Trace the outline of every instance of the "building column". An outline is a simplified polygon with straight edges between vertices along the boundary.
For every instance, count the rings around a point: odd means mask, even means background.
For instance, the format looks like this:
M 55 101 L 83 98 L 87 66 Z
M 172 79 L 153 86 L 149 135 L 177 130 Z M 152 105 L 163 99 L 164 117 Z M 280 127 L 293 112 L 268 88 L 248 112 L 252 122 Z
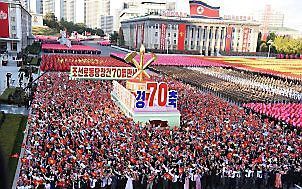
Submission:
M 238 51 L 241 52 L 242 52 L 243 42 L 243 32 L 244 34 L 243 29 L 245 28 L 241 27 L 240 26 L 239 40 L 239 44 Z
M 256 30 L 255 28 L 251 28 L 252 32 L 251 32 L 249 37 L 249 41 L 251 45 L 250 44 L 249 51 L 252 52 L 256 52 L 257 48 L 257 42 L 259 30 L 258 29 Z
M 209 48 L 209 43 L 210 37 L 209 39 L 210 35 L 209 37 L 210 33 L 210 26 L 207 26 L 206 31 L 205 47 L 205 54 L 207 57 Z
M 199 52 L 202 53 L 203 45 L 203 33 L 204 27 L 203 26 L 199 26 L 200 31 L 199 36 L 199 45 L 200 47 Z
M 221 50 L 224 51 L 225 51 L 225 46 L 226 38 L 227 32 L 226 34 L 227 30 L 227 26 L 224 27 L 222 33 L 223 31 L 223 35 L 221 41 L 222 39 L 222 43 Z
M 217 27 L 213 27 L 212 29 L 212 33 L 211 46 L 211 55 L 214 55 L 215 46 L 217 45 L 215 45 L 216 39 L 215 39 L 217 32 L 218 32 Z
M 216 52 L 218 53 L 220 51 L 221 45 L 220 47 L 221 41 L 221 32 L 222 28 L 220 27 L 218 27 L 217 33 L 218 31 L 217 36 L 217 41 L 216 39 L 217 42 L 215 48 L 218 50 Z

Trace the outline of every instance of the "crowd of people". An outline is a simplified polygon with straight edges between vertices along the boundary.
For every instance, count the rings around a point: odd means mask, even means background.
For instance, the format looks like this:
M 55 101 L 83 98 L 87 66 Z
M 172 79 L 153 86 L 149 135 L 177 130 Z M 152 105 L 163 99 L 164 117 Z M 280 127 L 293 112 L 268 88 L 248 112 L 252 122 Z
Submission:
M 256 76 L 251 76 L 242 72 L 237 72 L 222 68 L 194 68 L 190 69 L 186 68 L 170 66 L 153 66 L 154 70 L 168 75 L 172 77 L 182 81 L 199 87 L 204 90 L 208 90 L 218 94 L 225 98 L 229 99 L 230 101 L 242 103 L 253 102 L 297 102 L 301 101 L 302 96 L 301 87 L 301 83 L 290 83 L 284 82 L 280 80 L 271 78 L 261 77 L 258 80 Z
M 286 122 L 286 123 L 295 127 L 302 128 L 302 103 L 267 103 L 269 104 L 261 103 L 246 103 L 248 104 L 243 104 L 244 107 L 251 109 L 256 112 L 262 114 L 269 116 L 278 120 Z
M 192 70 L 196 70 L 204 74 L 219 78 L 229 82 L 244 86 L 248 86 L 251 88 L 261 90 L 265 92 L 270 92 L 290 98 L 302 102 L 302 84 L 300 81 L 276 79 L 272 77 L 261 76 L 258 74 L 253 74 L 235 71 L 236 70 L 214 67 L 207 67 L 209 68 L 201 67 L 198 68 L 193 66 Z
M 96 48 L 88 46 L 82 45 L 73 45 L 70 47 L 65 46 L 67 45 L 59 44 L 47 43 L 43 43 L 42 46 L 42 51 L 46 53 L 62 53 L 79 54 L 101 54 L 101 51 Z
M 213 95 L 204 93 L 189 85 L 178 82 L 167 77 L 156 77 L 155 80 L 167 82 L 170 88 L 177 90 L 179 95 L 178 108 L 181 113 L 181 127 L 171 129 L 158 125 L 135 123 L 124 115 L 110 98 L 112 84 L 108 81 L 82 81 L 68 80 L 67 73 L 48 73 L 41 77 L 32 105 L 32 110 L 29 119 L 29 135 L 24 146 L 25 150 L 18 182 L 18 188 L 44 188 L 48 189 L 61 188 L 83 189 L 92 188 L 130 189 L 145 188 L 179 189 L 184 188 L 206 189 L 213 188 L 277 188 L 288 187 L 294 184 L 301 184 L 302 178 L 301 135 L 295 130 L 285 130 L 279 125 L 267 119 L 261 120 L 259 116 L 227 102 Z

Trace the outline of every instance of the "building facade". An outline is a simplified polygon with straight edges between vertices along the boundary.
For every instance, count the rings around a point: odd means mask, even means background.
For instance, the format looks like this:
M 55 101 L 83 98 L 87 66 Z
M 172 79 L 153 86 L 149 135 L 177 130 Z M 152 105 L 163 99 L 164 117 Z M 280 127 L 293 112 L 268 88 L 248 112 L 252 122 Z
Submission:
M 43 0 L 30 0 L 29 3 L 29 12 L 36 14 L 43 14 Z
M 85 16 L 84 21 L 85 19 L 85 23 L 88 27 L 95 28 L 100 28 L 101 18 L 101 16 L 108 16 L 110 13 L 110 0 L 85 0 Z
M 175 2 L 167 2 L 167 0 L 148 0 L 150 1 L 142 0 L 129 0 L 124 2 L 122 9 L 117 12 L 117 15 L 115 19 L 114 28 L 115 31 L 118 31 L 121 25 L 119 24 L 123 21 L 131 18 L 148 15 L 152 14 L 153 15 L 159 15 L 163 12 L 168 11 L 175 11 L 176 6 Z
M 7 52 L 10 57 L 15 57 L 18 52 L 25 48 L 33 42 L 34 37 L 32 34 L 31 15 L 20 3 L 6 2 L 0 1 L 0 23 L 1 27 L 0 34 L 0 47 L 1 51 Z
M 105 34 L 109 34 L 113 33 L 113 16 L 101 16 L 101 20 L 100 27 L 104 32 Z
M 64 0 L 64 19 L 70 22 L 79 23 L 84 23 L 84 10 L 85 6 L 84 0 Z
M 220 51 L 252 52 L 256 52 L 258 34 L 259 30 L 259 23 L 251 21 L 241 21 L 225 20 L 220 17 L 219 12 L 220 7 L 213 7 L 200 1 L 190 1 L 190 15 L 185 17 L 185 14 L 166 14 L 165 16 L 157 15 L 151 15 L 128 19 L 129 20 L 122 21 L 121 26 L 125 40 L 125 45 L 133 48 L 137 48 L 143 43 L 147 49 L 174 50 L 181 50 L 179 51 L 191 50 L 198 51 L 205 55 L 212 55 L 216 54 Z
M 43 15 L 46 15 L 48 13 L 54 13 L 54 14 L 58 20 L 61 20 L 59 19 L 64 18 L 65 13 L 64 12 L 65 8 L 64 7 L 64 0 L 43 0 L 43 5 L 42 3 L 43 11 Z

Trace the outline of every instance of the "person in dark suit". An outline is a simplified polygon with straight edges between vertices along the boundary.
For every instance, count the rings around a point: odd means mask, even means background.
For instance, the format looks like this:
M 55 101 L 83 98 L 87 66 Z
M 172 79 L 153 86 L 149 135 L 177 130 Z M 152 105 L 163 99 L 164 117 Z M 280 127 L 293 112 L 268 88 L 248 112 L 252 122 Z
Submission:
M 117 189 L 118 185 L 118 176 L 116 174 L 112 174 L 114 175 L 110 178 L 112 179 L 111 185 L 111 189 Z

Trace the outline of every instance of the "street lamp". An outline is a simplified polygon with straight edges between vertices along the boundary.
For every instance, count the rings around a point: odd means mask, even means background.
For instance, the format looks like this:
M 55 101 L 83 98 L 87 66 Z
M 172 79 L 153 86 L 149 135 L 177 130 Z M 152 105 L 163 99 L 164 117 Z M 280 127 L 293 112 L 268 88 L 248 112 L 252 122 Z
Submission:
M 269 45 L 268 54 L 267 58 L 271 57 L 270 56 L 271 46 L 273 43 L 273 42 L 274 41 L 270 40 L 266 43 Z

